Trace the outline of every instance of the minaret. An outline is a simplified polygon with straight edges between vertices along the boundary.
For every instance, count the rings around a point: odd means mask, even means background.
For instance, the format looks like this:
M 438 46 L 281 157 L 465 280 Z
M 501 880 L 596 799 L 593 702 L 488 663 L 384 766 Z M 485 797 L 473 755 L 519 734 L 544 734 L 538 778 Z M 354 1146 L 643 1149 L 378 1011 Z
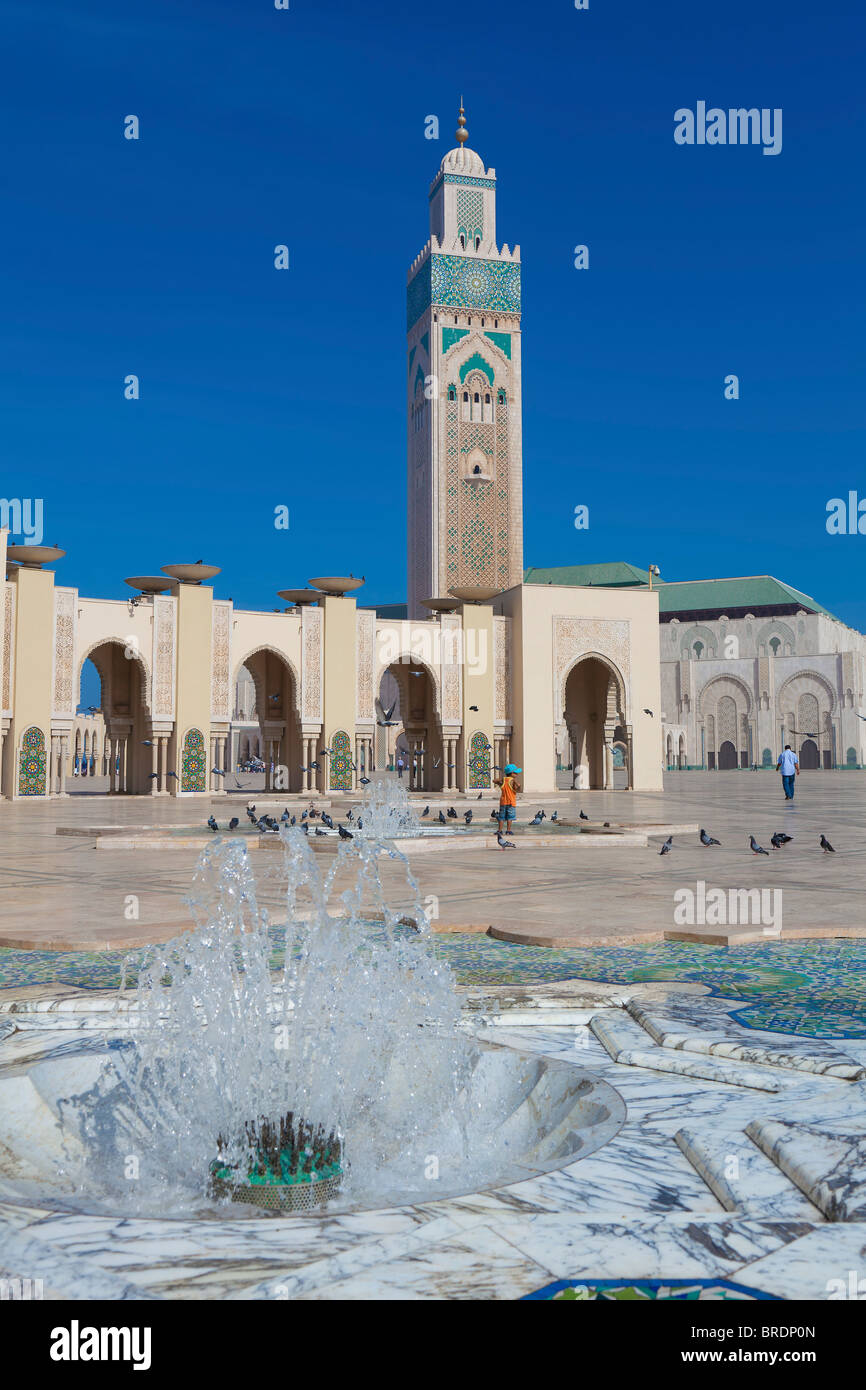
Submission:
M 430 189 L 430 239 L 409 269 L 407 290 L 408 494 L 408 600 L 410 617 L 428 616 L 419 601 L 448 593 L 455 584 L 507 588 L 522 582 L 521 289 L 519 246 L 497 248 L 495 223 L 496 177 L 469 145 L 462 99 L 454 148 L 445 156 Z

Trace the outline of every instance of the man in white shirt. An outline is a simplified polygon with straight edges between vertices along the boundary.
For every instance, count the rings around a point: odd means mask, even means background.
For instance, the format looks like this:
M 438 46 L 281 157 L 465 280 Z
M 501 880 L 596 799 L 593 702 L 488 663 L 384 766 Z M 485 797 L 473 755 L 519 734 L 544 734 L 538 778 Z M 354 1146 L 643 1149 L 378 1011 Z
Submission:
M 787 800 L 793 800 L 794 794 L 795 776 L 799 776 L 799 761 L 788 744 L 785 748 L 777 763 L 777 771 L 781 772 L 784 793 Z

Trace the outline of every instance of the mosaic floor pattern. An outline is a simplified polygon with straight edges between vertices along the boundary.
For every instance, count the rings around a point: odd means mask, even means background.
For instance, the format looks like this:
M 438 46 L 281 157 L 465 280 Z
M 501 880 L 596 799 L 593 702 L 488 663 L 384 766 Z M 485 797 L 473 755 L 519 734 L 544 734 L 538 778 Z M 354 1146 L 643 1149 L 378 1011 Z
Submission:
M 777 1301 L 775 1296 L 719 1279 L 663 1280 L 621 1280 L 557 1281 L 523 1297 L 523 1301 L 742 1301 L 766 1300 Z
M 683 943 L 668 943 L 580 949 L 554 949 L 510 944 L 479 935 L 438 936 L 435 948 L 454 971 L 459 984 L 478 985 L 525 985 L 554 982 L 576 977 L 614 984 L 673 980 L 700 983 L 716 996 L 736 1002 L 731 1015 L 746 1027 L 814 1038 L 866 1038 L 866 940 L 849 939 L 785 942 L 762 942 L 730 949 Z M 0 948 L 0 988 L 56 982 L 96 991 L 119 987 L 122 960 L 129 962 L 129 982 L 135 983 L 135 966 L 143 953 L 27 951 Z M 281 927 L 271 928 L 276 963 L 284 940 Z

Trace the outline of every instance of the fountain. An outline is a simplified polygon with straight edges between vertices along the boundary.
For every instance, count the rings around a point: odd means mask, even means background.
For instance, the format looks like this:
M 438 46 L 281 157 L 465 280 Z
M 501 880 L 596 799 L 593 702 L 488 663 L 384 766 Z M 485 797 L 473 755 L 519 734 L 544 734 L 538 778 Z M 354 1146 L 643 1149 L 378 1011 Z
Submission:
M 268 855 L 262 874 L 283 880 L 287 926 L 272 928 L 260 903 L 245 843 L 222 838 L 208 845 L 198 861 L 190 902 L 197 928 L 149 949 L 137 975 L 112 998 L 88 1001 L 81 1034 L 32 1034 L 24 1070 L 0 1067 L 0 1170 L 5 1200 L 90 1213 L 207 1220 L 314 1212 L 325 1204 L 340 1211 L 422 1203 L 485 1189 L 565 1166 L 609 1140 L 624 1121 L 624 1105 L 610 1085 L 569 1062 L 535 1056 L 477 1035 L 484 1020 L 463 1011 L 451 969 L 437 957 L 407 860 L 394 844 L 366 834 L 337 844 L 334 856 L 320 857 L 298 827 L 283 827 L 279 836 L 279 864 Z M 416 906 L 409 926 L 405 906 L 390 907 L 380 872 L 384 858 L 399 865 Z M 387 830 L 394 829 L 386 808 L 400 803 L 399 791 L 378 804 Z
M 364 833 L 379 840 L 415 838 L 422 834 L 422 829 L 409 801 L 407 791 L 401 782 L 376 777 L 365 790 L 363 802 L 358 814 L 363 824 Z

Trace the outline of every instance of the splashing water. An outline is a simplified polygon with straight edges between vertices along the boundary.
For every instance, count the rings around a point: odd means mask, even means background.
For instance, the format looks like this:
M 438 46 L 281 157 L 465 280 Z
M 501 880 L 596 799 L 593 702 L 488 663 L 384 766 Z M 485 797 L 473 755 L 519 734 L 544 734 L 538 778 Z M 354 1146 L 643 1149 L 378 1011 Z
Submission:
M 287 914 L 285 958 L 275 969 L 266 913 L 258 907 L 249 856 L 239 842 L 217 841 L 199 859 L 191 902 L 198 928 L 150 951 L 132 1000 L 130 1031 L 91 1090 L 63 1104 L 63 1120 L 83 1142 L 86 1159 L 76 1178 L 79 1189 L 125 1211 L 175 1213 L 208 1208 L 208 1174 L 222 1136 L 226 1161 L 245 1165 L 251 1156 L 244 1125 L 260 1116 L 274 1121 L 289 1111 L 340 1135 L 347 1201 L 354 1203 L 429 1192 L 429 1157 L 471 1186 L 477 1175 L 467 1136 L 471 1119 L 479 1179 L 497 1151 L 499 1115 L 481 1104 L 471 1082 L 481 1049 L 459 1026 L 460 1009 L 450 968 L 438 959 L 405 857 L 367 836 L 341 844 L 326 873 L 299 828 L 281 830 Z M 401 862 L 417 905 L 415 931 L 386 901 L 378 866 L 382 854 Z M 332 917 L 327 907 L 338 875 L 351 884 L 340 896 L 346 916 Z M 310 903 L 304 914 L 297 901 L 302 888 Z
M 363 822 L 363 833 L 379 840 L 418 837 L 422 832 L 422 828 L 412 810 L 405 787 L 399 781 L 390 781 L 378 778 L 367 787 L 362 805 L 358 812 Z

